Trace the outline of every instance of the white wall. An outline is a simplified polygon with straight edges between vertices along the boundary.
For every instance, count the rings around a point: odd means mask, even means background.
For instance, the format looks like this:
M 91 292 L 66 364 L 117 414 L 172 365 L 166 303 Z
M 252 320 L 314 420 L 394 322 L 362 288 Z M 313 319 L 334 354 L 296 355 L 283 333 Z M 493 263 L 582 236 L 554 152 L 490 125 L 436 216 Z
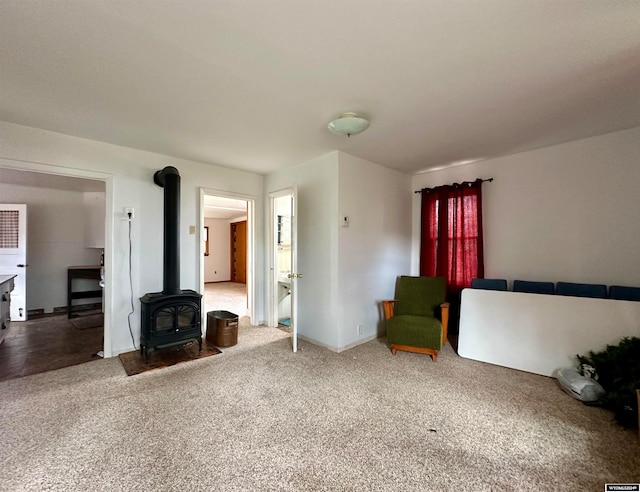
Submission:
M 339 351 L 378 336 L 381 317 L 379 300 L 393 297 L 396 277 L 410 271 L 411 209 L 410 177 L 341 152 L 335 152 L 267 176 L 265 182 L 267 193 L 276 191 L 298 184 L 298 272 L 304 275 L 298 282 L 299 333 L 301 337 Z M 343 214 L 350 217 L 350 227 L 342 228 L 340 218 Z M 357 324 L 362 325 L 362 334 L 357 333 Z
M 200 187 L 231 192 L 256 197 L 256 311 L 258 320 L 264 319 L 264 297 L 261 287 L 264 283 L 263 242 L 263 176 L 255 174 L 176 158 L 64 135 L 23 126 L 0 122 L 0 166 L 90 177 L 103 177 L 107 184 L 107 233 L 113 237 L 105 246 L 105 256 L 107 280 L 105 295 L 107 305 L 112 307 L 105 314 L 105 355 L 110 356 L 133 348 L 127 325 L 130 302 L 128 263 L 128 225 L 123 212 L 124 207 L 135 207 L 135 218 L 132 225 L 133 257 L 133 296 L 136 313 L 132 318 L 134 337 L 138 343 L 140 324 L 139 297 L 148 292 L 156 292 L 162 290 L 162 228 L 163 190 L 152 182 L 154 172 L 168 165 L 175 166 L 181 173 L 181 221 L 180 230 L 181 288 L 199 290 L 200 234 L 189 234 L 189 225 L 199 231 Z
M 338 152 L 328 154 L 295 166 L 265 176 L 265 194 L 282 190 L 297 185 L 298 189 L 297 221 L 298 255 L 298 273 L 303 274 L 303 278 L 297 281 L 298 291 L 298 332 L 301 337 L 331 348 L 337 348 L 339 340 L 338 293 L 338 242 L 337 238 L 338 206 Z
M 217 219 L 205 218 L 205 226 L 209 226 L 209 256 L 204 256 L 205 282 L 213 282 L 230 281 L 230 221 L 226 219 Z
M 22 203 L 27 204 L 27 285 L 27 311 L 41 309 L 48 313 L 53 312 L 54 307 L 64 307 L 67 303 L 67 267 L 74 265 L 98 265 L 101 250 L 85 247 L 85 198 L 82 192 L 4 184 L 0 184 L 0 201 L 4 203 Z M 97 288 L 94 283 L 89 288 Z
M 339 232 L 339 299 L 341 310 L 339 347 L 343 349 L 384 334 L 384 330 L 380 310 L 380 300 L 393 298 L 397 275 L 410 274 L 411 242 L 411 177 L 344 153 L 339 152 L 339 215 L 349 217 L 349 227 L 342 227 L 337 220 L 335 224 Z M 357 325 L 361 325 L 361 334 L 357 330 Z
M 103 251 L 105 245 L 105 234 L 106 194 L 103 192 L 83 192 L 84 202 L 84 243 L 87 248 L 98 248 Z
M 485 246 L 485 277 L 548 281 L 562 281 L 640 286 L 640 228 L 638 224 L 640 213 L 640 127 L 596 137 L 424 174 L 412 177 L 414 190 L 455 182 L 493 177 L 496 181 L 483 184 L 483 211 Z M 412 272 L 418 272 L 420 221 L 420 194 L 415 194 L 413 206 L 413 233 Z

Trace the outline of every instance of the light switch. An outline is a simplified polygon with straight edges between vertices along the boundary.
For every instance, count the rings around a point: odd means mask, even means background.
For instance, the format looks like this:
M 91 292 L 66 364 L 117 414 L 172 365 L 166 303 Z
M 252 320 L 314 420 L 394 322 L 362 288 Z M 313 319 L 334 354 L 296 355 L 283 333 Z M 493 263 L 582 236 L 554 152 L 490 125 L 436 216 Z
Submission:
M 341 223 L 342 227 L 348 227 L 349 225 L 349 217 L 347 216 L 342 216 L 342 218 Z
M 189 234 L 195 234 L 196 232 L 196 226 L 191 225 L 190 227 L 189 225 Z

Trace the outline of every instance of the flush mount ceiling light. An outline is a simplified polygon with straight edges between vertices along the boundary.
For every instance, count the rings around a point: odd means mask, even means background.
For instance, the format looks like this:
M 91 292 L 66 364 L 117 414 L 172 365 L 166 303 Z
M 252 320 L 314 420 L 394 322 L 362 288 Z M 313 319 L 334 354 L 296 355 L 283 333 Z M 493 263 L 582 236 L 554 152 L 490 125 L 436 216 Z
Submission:
M 369 127 L 369 121 L 353 112 L 347 112 L 342 114 L 328 124 L 328 128 L 333 132 L 337 134 L 347 135 L 348 137 L 362 132 Z

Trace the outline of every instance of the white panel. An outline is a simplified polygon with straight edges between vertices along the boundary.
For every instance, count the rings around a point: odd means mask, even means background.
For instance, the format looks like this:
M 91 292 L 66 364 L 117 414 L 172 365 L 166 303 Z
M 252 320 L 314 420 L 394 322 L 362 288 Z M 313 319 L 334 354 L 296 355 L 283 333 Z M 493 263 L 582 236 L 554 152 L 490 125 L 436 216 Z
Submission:
M 464 289 L 462 297 L 459 343 L 459 356 L 543 375 L 550 377 L 555 369 L 576 366 L 575 355 L 604 349 L 607 344 L 617 344 L 624 336 L 640 336 L 640 302 L 585 298 L 564 296 L 481 290 L 477 289 Z

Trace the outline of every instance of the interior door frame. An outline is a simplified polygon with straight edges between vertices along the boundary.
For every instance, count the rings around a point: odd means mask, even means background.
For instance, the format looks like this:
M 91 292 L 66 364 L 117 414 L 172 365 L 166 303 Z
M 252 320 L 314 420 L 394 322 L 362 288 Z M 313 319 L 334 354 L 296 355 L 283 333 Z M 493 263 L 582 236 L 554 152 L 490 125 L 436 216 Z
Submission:
M 204 250 L 205 246 L 201 236 L 204 229 L 204 211 L 205 213 L 204 200 L 205 195 L 221 197 L 247 201 L 247 274 L 246 278 L 247 294 L 247 314 L 252 325 L 258 324 L 256 317 L 256 279 L 255 270 L 256 258 L 255 249 L 256 245 L 255 236 L 256 224 L 255 217 L 256 201 L 257 197 L 250 195 L 226 191 L 200 187 L 199 200 L 199 226 L 197 234 L 199 273 L 199 278 L 200 292 L 204 295 L 205 284 L 204 265 Z M 202 326 L 206 326 L 206 312 L 202 308 Z
M 103 348 L 104 358 L 113 357 L 112 342 L 112 317 L 113 291 L 115 287 L 112 280 L 114 267 L 113 248 L 114 215 L 113 180 L 113 175 L 98 172 L 38 163 L 27 161 L 17 161 L 0 157 L 0 167 L 12 170 L 33 172 L 43 174 L 103 181 L 105 185 L 105 221 L 104 276 L 105 283 L 104 292 L 104 321 Z
M 268 312 L 267 317 L 268 326 L 273 327 L 278 327 L 278 284 L 277 261 L 277 224 L 275 203 L 278 198 L 285 196 L 292 196 L 291 218 L 292 246 L 292 261 L 291 270 L 292 274 L 297 275 L 297 238 L 293 237 L 297 234 L 297 186 L 287 188 L 269 193 L 269 217 L 267 221 L 269 225 L 268 244 L 268 250 L 269 258 L 268 271 L 267 308 Z M 297 329 L 297 278 L 292 276 L 291 281 L 292 296 L 291 315 L 292 345 L 293 352 L 297 352 L 297 340 L 298 336 Z

